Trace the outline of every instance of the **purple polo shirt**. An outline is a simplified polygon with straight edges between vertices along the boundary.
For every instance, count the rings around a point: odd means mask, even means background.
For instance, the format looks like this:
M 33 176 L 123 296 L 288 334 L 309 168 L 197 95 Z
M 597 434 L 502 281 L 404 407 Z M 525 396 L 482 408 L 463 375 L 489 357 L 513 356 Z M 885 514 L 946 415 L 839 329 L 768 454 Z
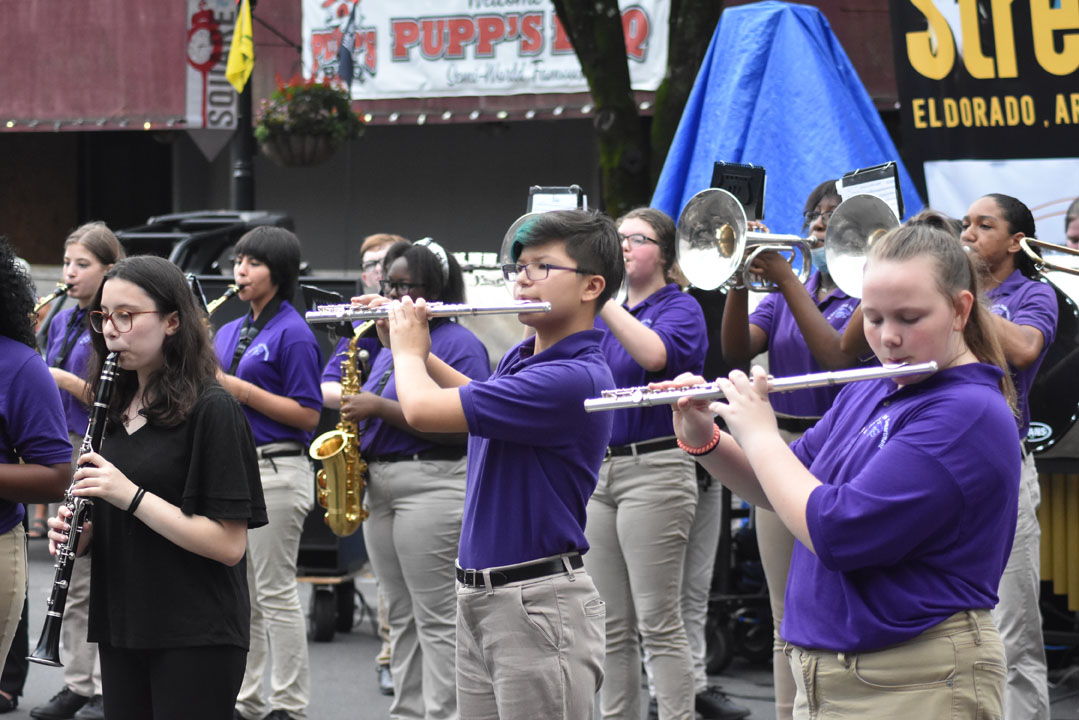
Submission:
M 13 465 L 21 459 L 30 464 L 50 465 L 70 462 L 73 449 L 69 439 L 59 391 L 40 355 L 28 346 L 4 336 L 0 336 L 0 462 Z M 0 534 L 7 533 L 23 519 L 23 504 L 0 498 Z
M 672 379 L 682 372 L 702 373 L 708 345 L 704 315 L 698 302 L 673 283 L 661 288 L 632 308 L 625 307 L 636 319 L 659 335 L 667 351 L 667 365 L 660 371 L 648 372 L 634 360 L 600 317 L 596 318 L 596 329 L 604 332 L 601 348 L 611 369 L 616 387 L 636 387 L 663 380 Z M 666 405 L 612 411 L 613 425 L 611 445 L 623 445 L 656 438 L 674 436 L 672 412 Z
M 593 329 L 573 334 L 536 355 L 533 337 L 508 350 L 489 380 L 470 383 L 458 389 L 469 429 L 468 476 L 458 561 L 462 568 L 477 569 L 519 563 L 572 551 L 586 552 L 589 547 L 584 534 L 587 501 L 596 487 L 598 473 L 611 435 L 612 413 L 585 413 L 583 401 L 614 387 L 613 378 L 599 345 L 603 334 Z
M 1011 367 L 1013 380 L 1017 390 L 1020 415 L 1020 436 L 1025 438 L 1029 427 L 1030 415 L 1028 396 L 1036 375 L 1055 337 L 1058 318 L 1058 306 L 1056 294 L 1048 284 L 1027 279 L 1018 268 L 1000 285 L 986 293 L 992 312 L 1018 325 L 1030 326 L 1041 332 L 1044 338 L 1043 348 L 1034 363 L 1021 371 Z
M 768 338 L 769 371 L 775 378 L 820 372 L 824 369 L 815 360 L 782 293 L 776 292 L 767 295 L 749 317 L 749 322 L 763 330 Z M 769 399 L 774 411 L 797 417 L 819 417 L 830 408 L 840 388 L 832 386 L 772 394 Z M 859 300 L 847 295 L 837 288 L 816 304 L 826 321 L 840 333 L 844 331 Z M 820 282 L 820 271 L 815 271 L 804 288 L 815 299 Z
M 1003 373 L 992 365 L 972 364 L 942 370 L 923 381 L 900 389 L 890 379 L 847 384 L 823 418 L 790 448 L 823 485 L 811 491 L 805 514 L 816 554 L 795 541 L 786 593 L 781 635 L 785 640 L 804 647 L 849 652 L 869 651 L 907 640 L 962 610 L 995 607 L 999 582 L 1009 556 L 1016 524 L 1021 452 L 1013 416 L 997 385 Z
M 454 322 L 441 322 L 431 330 L 431 353 L 472 380 L 486 380 L 490 375 L 490 365 L 485 346 L 471 331 Z M 369 460 L 378 456 L 399 453 L 416 453 L 436 446 L 437 444 L 395 427 L 382 419 L 374 418 L 362 429 L 361 454 Z M 362 390 L 376 393 L 386 371 L 391 372 L 381 393 L 382 397 L 396 401 L 396 375 L 392 373 L 393 361 L 392 352 L 382 352 L 377 356 Z
M 255 337 L 238 364 L 236 376 L 272 393 L 294 399 L 302 406 L 320 411 L 322 404 L 319 377 L 322 364 L 320 352 L 314 335 L 301 316 L 287 301 L 283 301 L 278 312 Z M 256 446 L 279 442 L 296 442 L 306 445 L 311 441 L 313 434 L 275 421 L 245 405 L 244 410 L 252 430 Z M 220 328 L 215 338 L 215 350 L 222 367 L 228 371 L 245 317 L 232 321 Z
M 342 373 L 341 366 L 346 356 L 347 348 L 351 338 L 342 337 L 338 340 L 331 358 L 324 368 L 321 379 L 321 383 L 332 382 L 341 382 Z M 357 341 L 357 351 L 366 350 L 368 354 L 368 363 L 373 364 L 382 347 L 382 346 L 373 328 Z M 353 324 L 354 330 L 364 323 L 360 321 Z
M 74 336 L 72 340 L 73 344 L 65 360 L 58 367 L 84 379 L 86 370 L 92 353 L 90 329 L 84 323 L 89 309 L 67 308 L 57 313 L 49 327 L 45 360 L 50 367 L 57 366 L 56 361 L 69 333 Z M 89 409 L 81 400 L 70 393 L 61 391 L 60 395 L 65 412 L 68 432 L 80 436 L 85 434 L 89 420 Z M 71 325 L 73 317 L 77 326 Z

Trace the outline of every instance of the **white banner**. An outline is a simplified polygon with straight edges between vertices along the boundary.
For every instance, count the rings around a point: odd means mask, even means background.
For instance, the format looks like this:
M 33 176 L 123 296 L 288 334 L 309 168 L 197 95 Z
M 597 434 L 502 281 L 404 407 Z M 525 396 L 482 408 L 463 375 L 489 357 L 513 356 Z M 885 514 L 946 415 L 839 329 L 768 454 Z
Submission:
M 191 129 L 235 129 L 237 94 L 224 76 L 228 51 L 231 41 L 236 12 L 235 0 L 187 0 L 188 24 L 186 55 L 186 128 Z
M 355 5 L 352 98 L 367 99 L 587 92 L 588 88 L 577 58 L 549 0 L 358 0 Z M 620 2 L 632 87 L 636 90 L 655 90 L 663 78 L 667 64 L 669 2 L 665 0 L 624 0 Z M 303 0 L 303 64 L 308 76 L 320 78 L 337 75 L 339 46 L 353 8 L 352 0 Z
M 1079 192 L 1079 158 L 1060 158 L 1054 159 L 977 160 L 930 161 L 924 164 L 929 206 L 956 218 L 962 218 L 973 201 L 988 193 L 1000 193 L 1016 197 L 1030 208 L 1035 220 L 1038 239 L 1060 245 L 1065 244 L 1065 214 L 1068 206 Z

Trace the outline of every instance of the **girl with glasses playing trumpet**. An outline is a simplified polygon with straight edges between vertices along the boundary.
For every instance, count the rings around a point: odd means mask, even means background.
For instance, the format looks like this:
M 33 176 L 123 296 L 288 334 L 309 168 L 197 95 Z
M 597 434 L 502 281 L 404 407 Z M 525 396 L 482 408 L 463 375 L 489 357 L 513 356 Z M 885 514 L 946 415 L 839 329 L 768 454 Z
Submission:
M 678 401 L 673 422 L 683 449 L 738 495 L 759 506 L 772 509 L 795 537 L 781 636 L 797 687 L 793 717 L 1001 717 L 1005 668 L 1003 647 L 988 610 L 997 603 L 997 587 L 1006 564 L 1015 525 L 1020 455 L 1013 411 L 1014 393 L 989 313 L 980 303 L 976 268 L 956 239 L 940 229 L 919 223 L 903 225 L 871 245 L 865 269 L 863 301 L 865 335 L 880 362 L 887 364 L 935 361 L 941 369 L 936 374 L 845 385 L 823 418 L 788 448 L 778 431 L 763 370 L 754 367 L 751 380 L 737 370 L 719 381 L 727 402 Z M 714 411 L 726 422 L 733 436 L 720 432 L 711 418 Z M 664 385 L 692 385 L 701 379 L 688 377 Z
M 89 452 L 78 459 L 83 465 L 74 475 L 73 495 L 94 501 L 93 522 L 84 525 L 79 552 L 91 545 L 93 568 L 90 594 L 89 639 L 99 645 L 105 714 L 112 720 L 202 718 L 231 719 L 250 641 L 246 562 L 247 529 L 267 522 L 250 429 L 240 407 L 217 383 L 215 359 L 200 307 L 178 267 L 161 258 L 145 256 L 122 260 L 109 270 L 90 307 L 93 353 L 86 376 L 99 377 L 108 353 L 117 353 L 118 366 L 100 452 Z M 69 510 L 65 504 L 50 522 L 50 550 L 67 541 Z

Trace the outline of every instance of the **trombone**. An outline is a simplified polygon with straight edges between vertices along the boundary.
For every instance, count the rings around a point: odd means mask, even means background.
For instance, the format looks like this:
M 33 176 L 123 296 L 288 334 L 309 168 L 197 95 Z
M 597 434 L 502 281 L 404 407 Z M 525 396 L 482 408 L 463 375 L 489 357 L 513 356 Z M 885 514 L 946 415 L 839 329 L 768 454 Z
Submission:
M 1075 257 L 1079 257 L 1079 250 L 1036 239 L 1032 237 L 1024 237 L 1019 240 L 1020 248 L 1033 260 L 1035 267 L 1039 273 L 1043 273 L 1056 271 L 1079 276 L 1079 268 L 1051 262 L 1043 258 L 1032 246 L 1059 252 Z
M 796 252 L 801 254 L 799 280 L 803 285 L 808 279 L 811 271 L 810 246 L 812 240 L 797 236 L 753 231 L 747 229 L 748 224 L 743 205 L 730 192 L 717 188 L 709 188 L 698 193 L 689 200 L 679 217 L 676 232 L 678 264 L 682 271 L 693 285 L 704 290 L 713 290 L 725 284 L 735 284 L 760 292 L 775 292 L 779 287 L 754 275 L 749 269 L 760 254 L 766 252 L 778 252 L 793 266 Z

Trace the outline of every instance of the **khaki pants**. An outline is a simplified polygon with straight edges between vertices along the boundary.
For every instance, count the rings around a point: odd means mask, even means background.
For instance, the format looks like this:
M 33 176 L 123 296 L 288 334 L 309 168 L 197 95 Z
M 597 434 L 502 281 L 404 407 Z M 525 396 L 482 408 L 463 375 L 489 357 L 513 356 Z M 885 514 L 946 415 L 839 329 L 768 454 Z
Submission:
M 457 555 L 465 496 L 465 459 L 460 460 L 380 462 L 371 463 L 367 498 L 371 514 L 363 525 L 364 539 L 386 608 L 390 635 L 390 661 L 395 693 L 389 713 L 392 720 L 457 718 L 455 664 L 456 607 L 454 562 Z
M 595 695 L 603 681 L 604 631 L 604 605 L 590 577 L 582 570 L 487 589 L 457 586 L 457 682 L 459 715 L 470 720 L 592 720 Z
M 755 528 L 761 562 L 767 584 L 774 631 L 773 646 L 773 680 L 775 699 L 775 711 L 777 720 L 791 720 L 796 687 L 789 664 L 784 653 L 785 644 L 780 634 L 784 610 L 785 592 L 795 538 L 774 512 L 755 507 L 754 512 Z M 781 436 L 789 445 L 803 433 L 780 430 Z
M 1003 647 L 988 610 L 959 612 L 911 640 L 878 651 L 858 653 L 810 650 L 787 644 L 786 649 L 797 689 L 793 715 L 796 720 L 864 719 L 885 720 L 999 720 L 1002 716 L 1005 673 Z
M 244 717 L 261 718 L 273 710 L 285 710 L 294 718 L 305 718 L 310 696 L 309 660 L 306 633 L 306 620 L 299 598 L 296 576 L 298 546 L 305 518 L 313 505 L 313 471 L 306 455 L 260 459 L 259 465 L 269 524 L 248 532 L 247 569 L 251 607 L 250 647 L 245 674 L 237 700 L 237 708 Z M 268 700 L 264 697 L 263 686 L 267 660 L 272 655 L 271 693 Z
M 18 523 L 13 529 L 0 535 L 0 659 L 6 658 L 20 619 L 26 594 L 27 582 L 26 536 L 22 525 Z
M 660 720 L 693 720 L 694 708 L 693 664 L 681 610 L 682 571 L 697 501 L 696 464 L 679 449 L 672 449 L 635 456 L 614 457 L 603 461 L 596 490 L 588 503 L 586 535 L 591 548 L 583 560 L 607 606 L 605 679 L 600 706 L 602 718 L 640 718 L 640 643 L 648 650 Z
M 1040 503 L 1040 487 L 1033 457 L 1027 453 L 1022 466 L 1016 532 L 1010 556 L 998 589 L 999 601 L 991 613 L 1004 645 L 1007 660 L 1008 674 L 1005 696 L 1005 717 L 1009 720 L 1049 720 L 1050 714 L 1046 657 L 1042 632 L 1042 620 L 1039 607 L 1040 587 L 1040 544 L 1041 532 L 1037 517 L 1037 509 Z

